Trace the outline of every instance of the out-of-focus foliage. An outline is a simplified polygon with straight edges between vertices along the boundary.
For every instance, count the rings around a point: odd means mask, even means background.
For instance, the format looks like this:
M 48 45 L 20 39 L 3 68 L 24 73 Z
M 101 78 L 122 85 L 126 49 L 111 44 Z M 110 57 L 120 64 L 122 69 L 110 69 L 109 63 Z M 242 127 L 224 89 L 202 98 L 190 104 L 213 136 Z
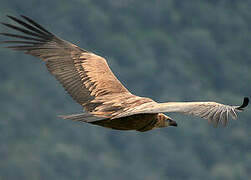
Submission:
M 251 111 L 249 107 L 245 113 L 240 114 L 238 121 L 231 121 L 228 128 L 212 128 L 205 120 L 174 114 L 169 115 L 178 121 L 179 127 L 156 130 L 144 133 L 132 132 L 120 132 L 86 124 L 62 120 L 55 116 L 62 114 L 81 113 L 81 107 L 74 102 L 64 91 L 60 84 L 49 74 L 41 61 L 21 53 L 0 48 L 0 158 L 0 179 L 38 179 L 62 179 L 79 179 L 92 180 L 97 179 L 122 180 L 133 179 L 137 180 L 168 179 L 179 180 L 183 179 L 226 180 L 249 179 L 251 175 Z M 16 0 L 1 0 L 0 5 L 0 21 L 9 22 L 5 14 L 16 15 L 23 14 L 32 18 L 60 37 L 107 58 L 112 70 L 130 91 L 138 95 L 150 97 L 157 101 L 199 101 L 209 100 L 233 104 L 239 104 L 244 96 L 250 96 L 251 88 L 251 1 L 233 0 L 212 0 L 208 1 L 190 0 L 158 0 L 154 1 L 138 0 L 62 0 L 48 1 L 28 0 L 24 1 Z M 6 28 L 0 27 L 0 31 L 7 32 Z

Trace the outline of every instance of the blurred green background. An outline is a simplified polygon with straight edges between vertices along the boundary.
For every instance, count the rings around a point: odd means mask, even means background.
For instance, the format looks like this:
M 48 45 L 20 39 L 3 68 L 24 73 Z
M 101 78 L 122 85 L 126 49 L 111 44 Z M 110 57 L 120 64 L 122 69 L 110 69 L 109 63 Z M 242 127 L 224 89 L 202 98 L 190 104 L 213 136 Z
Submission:
M 214 128 L 203 119 L 175 114 L 168 114 L 179 123 L 179 128 L 165 128 L 142 133 L 130 131 L 126 132 L 111 130 L 92 125 L 59 119 L 57 115 L 77 113 L 81 112 L 81 107 L 70 98 L 58 82 L 48 72 L 43 63 L 36 58 L 6 49 L 0 47 L 0 180 L 35 180 L 75 179 L 94 180 L 129 180 L 167 180 L 192 180 L 196 179 L 211 180 L 248 180 L 251 176 L 251 107 L 239 115 L 238 121 L 230 121 L 228 128 Z M 251 95 L 251 1 L 237 0 L 178 0 L 158 0 L 154 1 L 138 0 L 46 0 L 40 1 L 36 0 L 0 0 L 0 21 L 9 22 L 5 14 L 16 15 L 23 14 L 32 18 L 60 37 L 106 58 L 114 73 L 131 92 L 137 95 L 150 97 L 159 102 L 170 101 L 214 101 L 231 104 L 241 104 L 242 98 Z M 0 31 L 6 32 L 7 28 L 1 26 Z

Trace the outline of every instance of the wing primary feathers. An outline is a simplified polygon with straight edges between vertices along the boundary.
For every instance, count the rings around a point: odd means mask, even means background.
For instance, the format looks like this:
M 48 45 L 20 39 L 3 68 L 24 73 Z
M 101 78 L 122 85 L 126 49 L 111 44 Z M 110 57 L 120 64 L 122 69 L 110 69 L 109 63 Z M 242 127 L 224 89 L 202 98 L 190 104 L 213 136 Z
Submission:
M 21 17 L 25 19 L 32 24 L 41 30 L 47 33 L 48 34 L 53 36 L 53 34 L 48 31 L 40 25 L 38 24 L 34 21 L 26 16 L 22 15 L 20 15 Z
M 237 115 L 233 108 L 230 108 L 229 112 L 232 118 L 232 119 L 236 120 L 237 119 Z
M 43 50 L 47 49 L 47 50 L 52 49 L 56 49 L 57 48 L 53 47 L 48 46 L 51 44 L 47 44 L 47 46 L 43 46 L 47 43 L 52 40 L 55 36 L 47 31 L 41 26 L 36 23 L 32 20 L 26 17 L 22 16 L 21 17 L 25 19 L 28 22 L 25 22 L 15 17 L 7 15 L 7 17 L 16 22 L 17 24 L 22 25 L 22 27 L 18 27 L 18 26 L 6 23 L 0 23 L 9 28 L 25 34 L 25 35 L 14 34 L 10 33 L 0 33 L 0 35 L 17 38 L 21 40 L 5 41 L 1 41 L 0 43 L 7 44 L 15 44 L 15 46 L 8 46 L 4 48 L 9 48 L 14 50 L 18 50 L 25 51 L 25 53 L 29 53 L 30 51 L 36 50 L 40 51 L 41 54 L 42 50 L 41 52 L 42 48 Z M 23 41 L 23 40 L 27 40 L 28 41 Z M 35 51 L 34 52 L 36 55 Z
M 226 115 L 226 111 L 224 109 L 220 114 L 220 120 L 224 127 L 226 127 L 227 123 Z
M 12 16 L 8 15 L 6 16 L 8 17 L 19 24 L 22 25 L 28 29 L 32 30 L 34 32 L 45 35 L 46 36 L 49 34 L 47 33 L 46 33 L 28 24 L 23 21 L 20 20 Z
M 27 30 L 13 25 L 6 23 L 1 22 L 2 25 L 3 23 L 3 25 L 15 30 L 19 31 L 25 34 L 34 36 L 39 37 L 44 39 L 48 39 L 47 38 L 46 36 L 35 33 L 32 32 Z
M 247 105 L 248 107 L 249 102 L 249 98 L 248 97 L 244 97 L 243 102 L 243 104 L 235 109 L 240 110 L 242 111 L 243 109 L 244 111 L 243 107 L 244 109 Z
M 213 123 L 214 127 L 217 127 L 219 123 L 221 117 L 222 107 L 218 109 L 213 116 L 213 117 L 212 120 L 213 118 Z
M 4 35 L 4 36 L 17 38 L 22 39 L 31 40 L 35 41 L 46 42 L 46 41 L 42 39 L 34 38 L 26 36 L 19 35 L 8 33 L 0 33 L 0 35 Z
M 41 44 L 43 43 L 29 41 L 0 41 L 0 43 L 9 43 L 22 44 L 31 44 L 38 45 L 36 44 Z
M 4 48 L 10 48 L 11 49 L 24 51 L 35 50 L 37 49 L 37 47 L 32 45 L 33 46 L 27 46 L 29 45 L 25 46 L 26 45 L 22 46 L 8 46 Z M 39 48 L 40 50 L 43 49 L 52 49 L 50 48 Z

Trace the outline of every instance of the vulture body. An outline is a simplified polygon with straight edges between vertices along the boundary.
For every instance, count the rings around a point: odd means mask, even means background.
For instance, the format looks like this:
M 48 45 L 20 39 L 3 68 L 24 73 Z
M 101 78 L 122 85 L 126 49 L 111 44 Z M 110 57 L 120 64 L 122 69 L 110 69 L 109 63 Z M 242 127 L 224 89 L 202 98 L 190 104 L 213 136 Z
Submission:
M 231 106 L 213 102 L 178 102 L 158 103 L 148 98 L 136 96 L 130 93 L 113 74 L 104 58 L 80 48 L 56 36 L 31 19 L 25 16 L 21 16 L 21 19 L 11 16 L 7 16 L 21 26 L 18 26 L 6 23 L 1 23 L 5 26 L 23 34 L 7 33 L 0 33 L 0 35 L 13 38 L 17 40 L 5 41 L 1 43 L 12 44 L 8 48 L 26 53 L 42 59 L 50 73 L 60 82 L 73 99 L 83 107 L 84 113 L 62 116 L 62 118 L 85 122 L 109 128 L 120 130 L 136 130 L 141 132 L 163 127 L 173 126 L 177 126 L 177 123 L 169 117 L 163 114 L 166 112 L 176 112 L 193 115 L 206 119 L 216 127 L 220 121 L 225 127 L 228 121 L 229 113 L 235 120 L 237 116 L 236 111 L 242 111 L 248 105 L 249 99 L 245 97 L 242 106 Z

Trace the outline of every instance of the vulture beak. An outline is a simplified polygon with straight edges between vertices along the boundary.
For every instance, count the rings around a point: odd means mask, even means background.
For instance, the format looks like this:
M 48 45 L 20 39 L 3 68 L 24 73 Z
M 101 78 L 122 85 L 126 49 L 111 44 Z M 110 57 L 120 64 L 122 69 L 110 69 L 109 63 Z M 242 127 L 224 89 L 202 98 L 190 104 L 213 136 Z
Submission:
M 177 127 L 177 123 L 173 120 L 171 118 L 166 120 L 168 125 L 169 126 L 173 126 Z
M 171 125 L 169 126 L 173 126 L 177 127 L 178 126 L 176 122 L 175 121 L 171 121 L 169 124 Z

